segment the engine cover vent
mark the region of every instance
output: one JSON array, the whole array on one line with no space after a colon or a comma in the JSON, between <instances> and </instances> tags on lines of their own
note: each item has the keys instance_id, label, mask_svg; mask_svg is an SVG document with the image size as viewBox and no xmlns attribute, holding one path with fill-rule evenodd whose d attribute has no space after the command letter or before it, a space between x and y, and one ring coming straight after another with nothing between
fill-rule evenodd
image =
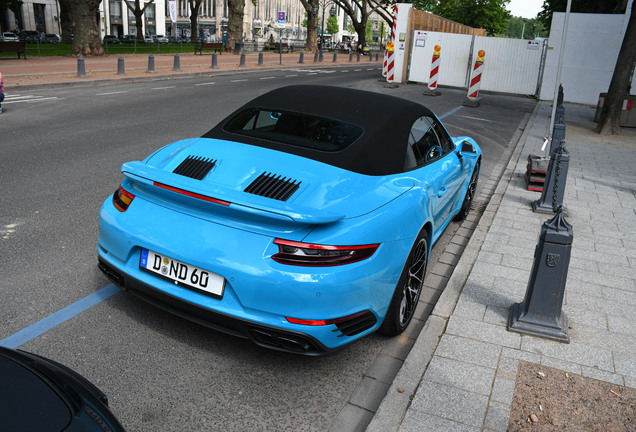
<instances>
[{"instance_id":1,"label":"engine cover vent","mask_svg":"<svg viewBox=\"0 0 636 432\"><path fill-rule=\"evenodd\" d=\"M215 165L217 161L210 158L206 158L198 156L189 156L172 172L174 173L198 180L202 180L210 171Z\"/></svg>"},{"instance_id":2,"label":"engine cover vent","mask_svg":"<svg viewBox=\"0 0 636 432\"><path fill-rule=\"evenodd\" d=\"M258 177L244 190L245 192L257 195L282 201L287 201L299 187L302 181L293 180L283 176L270 173L263 173Z\"/></svg>"}]
</instances>

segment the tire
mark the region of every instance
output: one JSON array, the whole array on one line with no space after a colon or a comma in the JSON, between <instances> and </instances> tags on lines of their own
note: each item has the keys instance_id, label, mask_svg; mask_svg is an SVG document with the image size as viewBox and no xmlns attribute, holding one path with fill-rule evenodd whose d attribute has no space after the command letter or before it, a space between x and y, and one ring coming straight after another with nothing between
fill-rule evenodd
<instances>
[{"instance_id":1,"label":"tire","mask_svg":"<svg viewBox=\"0 0 636 432\"><path fill-rule=\"evenodd\" d=\"M479 176L480 166L480 161L478 161L474 169L461 207L459 213L452 219L455 221L463 221L468 215L471 209L472 202L473 202L477 186Z\"/></svg>"},{"instance_id":2,"label":"tire","mask_svg":"<svg viewBox=\"0 0 636 432\"><path fill-rule=\"evenodd\" d=\"M388 336L393 336L401 334L408 326L412 318L417 307L425 276L428 259L428 232L422 231L418 236L409 254L405 265L399 279L385 318L379 332Z\"/></svg>"}]
</instances>

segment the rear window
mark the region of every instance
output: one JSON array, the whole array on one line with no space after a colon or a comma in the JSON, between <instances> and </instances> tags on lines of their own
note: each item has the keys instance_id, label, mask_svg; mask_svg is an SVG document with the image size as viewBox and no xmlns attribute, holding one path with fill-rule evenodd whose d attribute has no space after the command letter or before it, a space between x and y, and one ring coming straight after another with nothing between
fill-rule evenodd
<instances>
[{"instance_id":1,"label":"rear window","mask_svg":"<svg viewBox=\"0 0 636 432\"><path fill-rule=\"evenodd\" d=\"M359 138L363 131L361 127L336 120L305 114L256 108L249 108L239 113L227 122L223 128L227 132L233 133L316 150L331 152L343 150Z\"/></svg>"}]
</instances>

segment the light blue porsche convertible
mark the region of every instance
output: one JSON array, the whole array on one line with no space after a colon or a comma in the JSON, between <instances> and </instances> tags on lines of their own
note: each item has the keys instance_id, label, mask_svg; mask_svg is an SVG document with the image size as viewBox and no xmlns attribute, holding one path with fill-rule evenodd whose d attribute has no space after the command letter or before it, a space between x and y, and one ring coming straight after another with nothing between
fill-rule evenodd
<instances>
[{"instance_id":1,"label":"light blue porsche convertible","mask_svg":"<svg viewBox=\"0 0 636 432\"><path fill-rule=\"evenodd\" d=\"M328 353L376 331L395 336L406 329L417 307L431 247L452 219L462 220L468 214L475 192L482 158L479 146L469 137L451 137L436 116L423 105L383 94L326 86L292 86L276 89L247 103L200 138L190 138L167 145L141 161L125 163L120 169L125 179L99 210L98 266L117 286L159 307L209 327L249 339L260 346L313 356Z\"/></svg>"}]
</instances>

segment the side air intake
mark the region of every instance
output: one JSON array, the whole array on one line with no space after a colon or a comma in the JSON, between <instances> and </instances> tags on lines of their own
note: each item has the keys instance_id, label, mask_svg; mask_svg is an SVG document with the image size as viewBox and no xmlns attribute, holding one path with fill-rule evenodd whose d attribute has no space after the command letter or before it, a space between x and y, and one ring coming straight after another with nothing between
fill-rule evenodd
<instances>
[{"instance_id":1,"label":"side air intake","mask_svg":"<svg viewBox=\"0 0 636 432\"><path fill-rule=\"evenodd\" d=\"M213 168L217 161L210 158L206 158L198 156L189 156L172 172L174 173L198 180L202 180L210 171Z\"/></svg>"},{"instance_id":2,"label":"side air intake","mask_svg":"<svg viewBox=\"0 0 636 432\"><path fill-rule=\"evenodd\" d=\"M276 175L271 173L263 173L250 184L245 190L245 192L257 195L282 201L287 201L299 187L302 181L300 181L289 179L280 175Z\"/></svg>"}]
</instances>

